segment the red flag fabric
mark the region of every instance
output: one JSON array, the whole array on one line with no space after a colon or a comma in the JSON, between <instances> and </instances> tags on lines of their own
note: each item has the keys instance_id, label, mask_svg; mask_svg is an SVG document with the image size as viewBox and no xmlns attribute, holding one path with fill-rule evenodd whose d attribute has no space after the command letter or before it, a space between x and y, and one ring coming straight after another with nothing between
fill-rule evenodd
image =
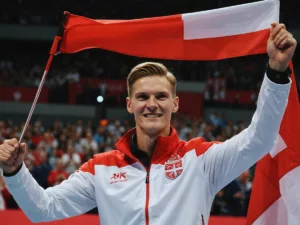
<instances>
[{"instance_id":1,"label":"red flag fabric","mask_svg":"<svg viewBox=\"0 0 300 225\"><path fill-rule=\"evenodd\" d=\"M63 37L59 51L62 53L72 53L91 48L99 48L129 55L141 57L180 60L214 60L262 53L266 53L266 45L269 34L270 24L279 20L279 0L266 0L258 2L206 11L160 17L129 20L96 20L71 14L66 12L67 18Z\"/></svg>"},{"instance_id":2,"label":"red flag fabric","mask_svg":"<svg viewBox=\"0 0 300 225\"><path fill-rule=\"evenodd\" d=\"M275 145L272 151L262 159L257 164L250 203L248 211L247 221L247 225L300 225L300 160L300 107L294 74L292 74L292 85L289 97L287 108L281 124L280 131ZM292 68L292 64L290 62L290 68Z\"/></svg>"}]
</instances>

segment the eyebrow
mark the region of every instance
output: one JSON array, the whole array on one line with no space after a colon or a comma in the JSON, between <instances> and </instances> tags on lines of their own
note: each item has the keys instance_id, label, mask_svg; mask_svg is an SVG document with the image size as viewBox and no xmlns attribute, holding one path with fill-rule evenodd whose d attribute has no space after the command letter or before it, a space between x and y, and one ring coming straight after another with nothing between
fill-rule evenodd
<instances>
[{"instance_id":1,"label":"eyebrow","mask_svg":"<svg viewBox=\"0 0 300 225\"><path fill-rule=\"evenodd\" d=\"M155 93L155 95L167 95L168 97L169 93L168 92L162 91L160 92ZM135 96L143 95L147 95L150 93L144 92L138 92L134 94L136 95Z\"/></svg>"}]
</instances>

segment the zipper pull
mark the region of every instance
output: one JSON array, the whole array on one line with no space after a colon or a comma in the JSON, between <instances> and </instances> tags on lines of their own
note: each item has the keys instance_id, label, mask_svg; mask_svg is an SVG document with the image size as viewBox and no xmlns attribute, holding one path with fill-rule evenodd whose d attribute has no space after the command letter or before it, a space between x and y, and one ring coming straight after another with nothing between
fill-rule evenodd
<instances>
[{"instance_id":1,"label":"zipper pull","mask_svg":"<svg viewBox=\"0 0 300 225\"><path fill-rule=\"evenodd\" d=\"M146 179L145 183L149 183L149 173L147 171Z\"/></svg>"}]
</instances>

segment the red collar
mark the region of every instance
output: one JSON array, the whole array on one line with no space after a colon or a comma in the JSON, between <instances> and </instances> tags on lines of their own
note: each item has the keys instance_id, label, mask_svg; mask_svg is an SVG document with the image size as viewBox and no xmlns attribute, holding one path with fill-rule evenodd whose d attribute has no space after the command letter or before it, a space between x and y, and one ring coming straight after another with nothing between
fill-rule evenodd
<instances>
[{"instance_id":1,"label":"red collar","mask_svg":"<svg viewBox=\"0 0 300 225\"><path fill-rule=\"evenodd\" d=\"M162 162L162 161L173 153L178 150L179 146L179 140L178 135L176 131L172 126L171 128L171 133L169 136L163 137L158 137L158 140L151 159L151 163L157 164ZM131 148L132 136L136 133L136 129L134 128L133 128L124 135L116 144L116 148L120 151L129 156L132 158L135 158L131 152Z\"/></svg>"}]
</instances>

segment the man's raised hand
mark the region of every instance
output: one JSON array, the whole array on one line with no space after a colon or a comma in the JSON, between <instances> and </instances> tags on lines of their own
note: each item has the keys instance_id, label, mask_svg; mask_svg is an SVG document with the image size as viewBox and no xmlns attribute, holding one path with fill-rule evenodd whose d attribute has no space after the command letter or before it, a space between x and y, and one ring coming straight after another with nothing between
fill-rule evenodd
<instances>
[{"instance_id":1,"label":"man's raised hand","mask_svg":"<svg viewBox=\"0 0 300 225\"><path fill-rule=\"evenodd\" d=\"M12 138L14 139L5 140L3 144L1 145L0 146L0 167L5 173L9 174L14 172L20 167L24 160L26 151L26 147L25 143L18 144L18 142L16 138Z\"/></svg>"},{"instance_id":2,"label":"man's raised hand","mask_svg":"<svg viewBox=\"0 0 300 225\"><path fill-rule=\"evenodd\" d=\"M297 44L297 42L291 33L288 32L284 24L277 23L273 23L270 30L270 34L267 46L267 50L269 57L269 64L272 69L279 71L284 71L287 69L288 65L294 54Z\"/></svg>"}]
</instances>

